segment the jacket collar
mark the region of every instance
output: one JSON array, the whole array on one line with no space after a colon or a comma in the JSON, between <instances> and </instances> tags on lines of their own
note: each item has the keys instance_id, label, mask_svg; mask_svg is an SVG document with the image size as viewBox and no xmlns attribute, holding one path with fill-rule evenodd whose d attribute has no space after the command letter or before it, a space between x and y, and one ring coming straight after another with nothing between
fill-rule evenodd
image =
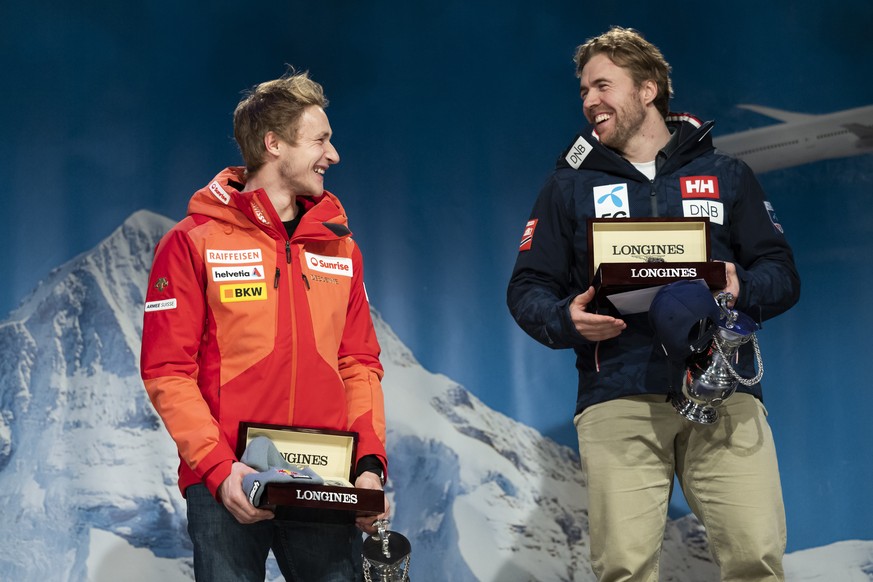
<instances>
[{"instance_id":1,"label":"jacket collar","mask_svg":"<svg viewBox=\"0 0 873 582\"><path fill-rule=\"evenodd\" d=\"M684 113L671 113L665 120L672 134L670 141L659 153L656 159L658 172L674 170L700 155L714 149L711 136L714 121L702 122L692 115ZM599 171L636 180L645 179L632 164L618 154L601 143L592 125L588 124L557 160L556 169L569 168Z\"/></svg>"},{"instance_id":2,"label":"jacket collar","mask_svg":"<svg viewBox=\"0 0 873 582\"><path fill-rule=\"evenodd\" d=\"M222 171L208 184L193 195L188 206L188 214L199 214L245 229L256 227L277 239L287 238L287 233L266 193L262 190L245 191L245 173L243 167L229 167ZM337 198L327 190L319 196L298 198L306 210L295 233L295 237L322 240L329 240L351 236L345 211Z\"/></svg>"}]
</instances>

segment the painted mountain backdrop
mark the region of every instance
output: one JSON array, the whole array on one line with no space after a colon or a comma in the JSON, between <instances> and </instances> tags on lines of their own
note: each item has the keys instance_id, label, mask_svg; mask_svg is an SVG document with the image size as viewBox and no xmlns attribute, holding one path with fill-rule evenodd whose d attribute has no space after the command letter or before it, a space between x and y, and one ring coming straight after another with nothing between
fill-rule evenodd
<instances>
[{"instance_id":1,"label":"painted mountain backdrop","mask_svg":"<svg viewBox=\"0 0 873 582\"><path fill-rule=\"evenodd\" d=\"M192 580L191 549L186 535L185 505L176 487L176 453L139 380L138 361L143 295L154 245L172 223L166 218L140 210L97 247L53 271L0 326L0 568L0 581ZM411 578L418 581L590 581L585 486L575 451L549 440L531 428L486 407L472 393L445 376L427 372L376 312L373 313L383 351L392 479L388 486L394 513L391 527L409 537L413 546ZM791 555L785 560L790 580L814 581L873 580L873 543L848 541ZM684 582L718 580L717 568L709 556L704 532L693 516L670 522L665 537L662 581Z\"/></svg>"}]
</instances>

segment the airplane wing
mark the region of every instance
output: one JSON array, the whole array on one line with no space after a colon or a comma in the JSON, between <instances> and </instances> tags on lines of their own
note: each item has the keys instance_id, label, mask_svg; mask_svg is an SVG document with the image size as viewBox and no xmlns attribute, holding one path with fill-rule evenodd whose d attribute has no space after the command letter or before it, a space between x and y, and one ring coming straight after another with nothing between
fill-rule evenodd
<instances>
[{"instance_id":1,"label":"airplane wing","mask_svg":"<svg viewBox=\"0 0 873 582\"><path fill-rule=\"evenodd\" d=\"M873 125L866 125L859 123L847 123L842 126L854 134L859 138L866 141L873 140Z\"/></svg>"},{"instance_id":2,"label":"airplane wing","mask_svg":"<svg viewBox=\"0 0 873 582\"><path fill-rule=\"evenodd\" d=\"M806 114L787 111L753 104L739 104L737 107L755 112L784 122L799 122L814 119L817 115Z\"/></svg>"}]
</instances>

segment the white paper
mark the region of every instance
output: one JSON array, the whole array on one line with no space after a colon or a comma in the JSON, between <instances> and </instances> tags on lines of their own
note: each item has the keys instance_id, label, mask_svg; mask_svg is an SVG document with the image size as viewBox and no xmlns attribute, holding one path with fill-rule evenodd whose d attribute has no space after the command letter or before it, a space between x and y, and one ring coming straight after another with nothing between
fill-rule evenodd
<instances>
[{"instance_id":1,"label":"white paper","mask_svg":"<svg viewBox=\"0 0 873 582\"><path fill-rule=\"evenodd\" d=\"M648 287L641 289L608 295L607 297L622 315L641 313L648 311L651 304L656 294L663 286Z\"/></svg>"}]
</instances>

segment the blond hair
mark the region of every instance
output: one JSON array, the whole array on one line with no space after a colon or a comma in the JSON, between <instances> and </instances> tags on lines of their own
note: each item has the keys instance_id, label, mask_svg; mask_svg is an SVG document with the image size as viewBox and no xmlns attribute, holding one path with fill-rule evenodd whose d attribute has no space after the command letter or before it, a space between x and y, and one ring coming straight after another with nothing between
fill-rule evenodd
<instances>
[{"instance_id":1,"label":"blond hair","mask_svg":"<svg viewBox=\"0 0 873 582\"><path fill-rule=\"evenodd\" d=\"M654 105L662 116L667 117L669 110L669 101L672 96L672 87L670 79L670 67L657 47L644 39L640 33L632 29L613 26L610 30L600 36L588 39L585 43L577 47L574 58L576 65L576 76L581 78L583 68L594 55L605 54L612 62L628 71L636 86L640 87L643 82L651 80L656 83L658 90Z\"/></svg>"},{"instance_id":2,"label":"blond hair","mask_svg":"<svg viewBox=\"0 0 873 582\"><path fill-rule=\"evenodd\" d=\"M248 172L253 174L263 165L265 151L264 136L271 131L290 144L295 144L300 119L305 109L314 105L324 108L329 104L324 95L322 86L309 78L308 72L296 72L293 68L289 68L288 72L280 78L258 84L247 91L233 113L234 135Z\"/></svg>"}]
</instances>

